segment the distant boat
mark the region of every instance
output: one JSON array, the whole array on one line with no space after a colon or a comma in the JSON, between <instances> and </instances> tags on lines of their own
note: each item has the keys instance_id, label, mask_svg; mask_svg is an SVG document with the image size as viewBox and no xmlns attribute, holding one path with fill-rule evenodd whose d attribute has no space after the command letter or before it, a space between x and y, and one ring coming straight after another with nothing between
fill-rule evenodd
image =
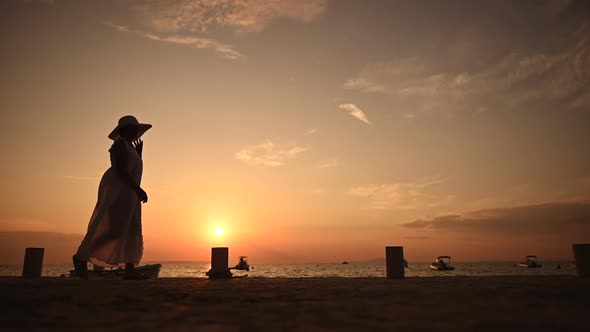
<instances>
[{"instance_id":1,"label":"distant boat","mask_svg":"<svg viewBox=\"0 0 590 332\"><path fill-rule=\"evenodd\" d=\"M430 269L438 271L451 271L456 269L452 266L450 264L451 257L449 256L439 256L436 261L430 264Z\"/></svg>"},{"instance_id":2,"label":"distant boat","mask_svg":"<svg viewBox=\"0 0 590 332\"><path fill-rule=\"evenodd\" d=\"M525 257L525 261L523 261L518 264L520 267L533 268L539 268L543 265L537 262L537 257L533 255L530 255Z\"/></svg>"},{"instance_id":3,"label":"distant boat","mask_svg":"<svg viewBox=\"0 0 590 332\"><path fill-rule=\"evenodd\" d=\"M342 264L349 264L349 262L347 261L343 261Z\"/></svg>"},{"instance_id":4,"label":"distant boat","mask_svg":"<svg viewBox=\"0 0 590 332\"><path fill-rule=\"evenodd\" d=\"M250 271L250 266L247 261L247 256L240 256L240 259L238 263L232 268L230 269L240 270Z\"/></svg>"},{"instance_id":5,"label":"distant boat","mask_svg":"<svg viewBox=\"0 0 590 332\"><path fill-rule=\"evenodd\" d=\"M408 268L408 261L404 258L403 260L404 268Z\"/></svg>"},{"instance_id":6,"label":"distant boat","mask_svg":"<svg viewBox=\"0 0 590 332\"><path fill-rule=\"evenodd\" d=\"M123 279L125 275L125 271L122 267L114 268L105 268L94 266L94 268L88 270L88 276L90 280L111 279ZM149 279L157 279L161 268L161 264L149 264L147 265L139 266L135 267L135 271L144 275L148 276ZM68 277L73 278L79 278L79 277L75 270L70 270L68 276Z\"/></svg>"}]
</instances>

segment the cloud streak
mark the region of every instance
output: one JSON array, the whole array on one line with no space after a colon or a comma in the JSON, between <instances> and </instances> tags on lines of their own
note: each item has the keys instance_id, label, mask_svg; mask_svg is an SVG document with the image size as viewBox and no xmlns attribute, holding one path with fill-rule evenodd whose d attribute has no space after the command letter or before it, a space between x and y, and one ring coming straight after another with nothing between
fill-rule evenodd
<instances>
[{"instance_id":1,"label":"cloud streak","mask_svg":"<svg viewBox=\"0 0 590 332\"><path fill-rule=\"evenodd\" d=\"M150 40L193 47L199 49L209 49L214 51L225 58L233 60L241 58L242 54L230 45L211 37L211 34L228 30L239 34L244 33L259 32L265 29L270 23L279 18L284 18L303 23L309 23L322 14L326 6L326 0L284 0L280 1L270 0L160 0L140 3L131 7L143 29L131 29L127 26L114 24L110 22L104 23L121 32L138 35Z\"/></svg>"},{"instance_id":2,"label":"cloud streak","mask_svg":"<svg viewBox=\"0 0 590 332\"><path fill-rule=\"evenodd\" d=\"M304 135L306 136L310 136L316 134L318 132L318 128L310 128L306 130L305 129Z\"/></svg>"},{"instance_id":3,"label":"cloud streak","mask_svg":"<svg viewBox=\"0 0 590 332\"><path fill-rule=\"evenodd\" d=\"M211 49L213 50L225 58L234 60L239 58L243 55L234 49L229 45L219 42L213 39L196 37L178 36L172 36L160 38L157 36L150 34L144 34L144 37L150 39L157 40L169 43L189 46L194 47L198 49Z\"/></svg>"},{"instance_id":4,"label":"cloud streak","mask_svg":"<svg viewBox=\"0 0 590 332\"><path fill-rule=\"evenodd\" d=\"M309 149L309 148L295 145L293 146L281 146L276 144L269 140L260 144L245 147L235 154L236 159L250 164L267 166L270 167L284 166L287 161L295 158Z\"/></svg>"},{"instance_id":5,"label":"cloud streak","mask_svg":"<svg viewBox=\"0 0 590 332\"><path fill-rule=\"evenodd\" d=\"M111 22L104 22L104 24L120 32L134 34L150 40L167 43L191 47L198 49L209 49L214 51L221 56L227 59L235 60L241 58L242 54L229 45L210 38L196 37L176 35L162 36L151 33L130 29L129 27L115 24Z\"/></svg>"},{"instance_id":6,"label":"cloud streak","mask_svg":"<svg viewBox=\"0 0 590 332\"><path fill-rule=\"evenodd\" d=\"M483 232L505 234L517 234L538 235L550 233L560 233L569 231L573 228L583 228L587 230L590 225L590 201L581 201L577 202L556 202L521 206L517 207L488 209L468 212L461 214L442 215L429 219L418 219L402 225L407 228L418 229L428 229L440 231L467 232Z\"/></svg>"},{"instance_id":7,"label":"cloud streak","mask_svg":"<svg viewBox=\"0 0 590 332\"><path fill-rule=\"evenodd\" d=\"M371 124L367 118L363 110L362 110L354 104L340 104L338 108L348 111L350 115L354 117L360 121L365 123L367 124Z\"/></svg>"},{"instance_id":8,"label":"cloud streak","mask_svg":"<svg viewBox=\"0 0 590 332\"><path fill-rule=\"evenodd\" d=\"M434 178L411 182L407 182L384 184L374 184L354 187L348 190L348 194L358 197L364 198L369 201L369 208L379 210L387 210L394 209L407 210L431 208L438 207L449 203L454 200L454 195L449 195L441 196L429 193L430 189L436 185L443 183L445 180L438 178Z\"/></svg>"},{"instance_id":9,"label":"cloud streak","mask_svg":"<svg viewBox=\"0 0 590 332\"><path fill-rule=\"evenodd\" d=\"M358 90L367 92L378 93L385 93L386 89L384 85L374 83L364 78L358 78L352 79L347 80L344 84L344 89L354 90Z\"/></svg>"},{"instance_id":10,"label":"cloud streak","mask_svg":"<svg viewBox=\"0 0 590 332\"><path fill-rule=\"evenodd\" d=\"M441 65L438 60L426 55L392 59L392 60L368 65L355 76L345 81L343 86L345 89L384 94L419 111L448 112L462 111L477 113L487 109L519 110L528 106L551 105L556 109L582 109L590 106L590 92L587 88L590 84L590 25L590 21L585 21L569 29L565 37L560 38L560 47L520 49L515 46L498 55L484 66L474 63L471 56L449 71L447 66ZM459 50L463 47L473 47L474 38L484 39L486 33L481 32L473 35L455 45Z\"/></svg>"},{"instance_id":11,"label":"cloud streak","mask_svg":"<svg viewBox=\"0 0 590 332\"><path fill-rule=\"evenodd\" d=\"M151 30L166 33L174 32L207 33L221 29L228 29L240 33L260 32L266 28L270 23L279 18L284 18L303 23L309 23L325 11L327 0L284 0L280 1L272 0L162 0L149 2L136 6L136 12L145 26Z\"/></svg>"},{"instance_id":12,"label":"cloud streak","mask_svg":"<svg viewBox=\"0 0 590 332\"><path fill-rule=\"evenodd\" d=\"M334 159L329 159L331 160L326 160L322 162L317 165L318 168L333 168L338 166L339 165L338 160Z\"/></svg>"}]
</instances>

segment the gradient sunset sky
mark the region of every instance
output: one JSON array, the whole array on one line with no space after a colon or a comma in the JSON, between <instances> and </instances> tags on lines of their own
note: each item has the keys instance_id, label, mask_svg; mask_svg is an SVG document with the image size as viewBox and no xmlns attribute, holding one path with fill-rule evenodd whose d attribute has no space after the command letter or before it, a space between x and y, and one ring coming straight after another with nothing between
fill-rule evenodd
<instances>
[{"instance_id":1,"label":"gradient sunset sky","mask_svg":"<svg viewBox=\"0 0 590 332\"><path fill-rule=\"evenodd\" d=\"M46 246L48 262L68 262L83 235L96 202L99 179L109 165L109 134L121 116L131 114L154 126L144 137L144 186L150 199L143 207L144 261L208 261L211 246L228 245L231 256L248 255L253 263L358 261L383 257L385 245L403 245L409 261L427 261L439 255L452 255L454 260L518 260L525 255L538 254L540 259L570 258L572 242L590 242L590 9L589 1L434 1L258 0L60 1L0 1L0 155L0 263L21 262L25 246ZM216 227L224 230L222 237L214 234Z\"/></svg>"}]
</instances>

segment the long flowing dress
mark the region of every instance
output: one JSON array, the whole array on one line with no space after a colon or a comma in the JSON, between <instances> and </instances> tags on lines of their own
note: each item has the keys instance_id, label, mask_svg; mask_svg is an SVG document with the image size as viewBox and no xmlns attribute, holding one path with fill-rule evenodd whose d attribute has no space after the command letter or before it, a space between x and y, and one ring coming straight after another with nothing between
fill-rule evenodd
<instances>
[{"instance_id":1,"label":"long flowing dress","mask_svg":"<svg viewBox=\"0 0 590 332\"><path fill-rule=\"evenodd\" d=\"M98 193L98 200L89 223L87 232L77 252L78 259L89 261L96 265L103 266L113 266L128 263L139 264L143 253L143 241L141 221L141 203L135 191L118 173L116 167L115 148L124 148L127 161L127 171L133 180L139 185L141 181L143 166L141 158L132 145L120 137L110 148L111 166L104 174L100 182Z\"/></svg>"}]
</instances>

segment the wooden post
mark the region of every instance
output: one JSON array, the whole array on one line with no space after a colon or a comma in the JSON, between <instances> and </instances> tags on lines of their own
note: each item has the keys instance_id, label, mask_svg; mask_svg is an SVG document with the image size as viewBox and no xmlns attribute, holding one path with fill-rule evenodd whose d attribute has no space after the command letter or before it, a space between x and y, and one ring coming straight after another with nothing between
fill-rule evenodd
<instances>
[{"instance_id":1,"label":"wooden post","mask_svg":"<svg viewBox=\"0 0 590 332\"><path fill-rule=\"evenodd\" d=\"M44 251L44 248L26 248L22 276L24 278L36 278L41 277L42 271Z\"/></svg>"},{"instance_id":2,"label":"wooden post","mask_svg":"<svg viewBox=\"0 0 590 332\"><path fill-rule=\"evenodd\" d=\"M590 244L573 244L572 246L573 252L576 271L578 277L586 278L590 277Z\"/></svg>"},{"instance_id":3,"label":"wooden post","mask_svg":"<svg viewBox=\"0 0 590 332\"><path fill-rule=\"evenodd\" d=\"M229 270L228 264L229 260L229 248L225 247L213 247L211 253L211 269L205 274L212 278L229 278L233 275Z\"/></svg>"},{"instance_id":4,"label":"wooden post","mask_svg":"<svg viewBox=\"0 0 590 332\"><path fill-rule=\"evenodd\" d=\"M388 279L395 278L404 278L404 261L403 246L388 246L384 249L386 249L386 274Z\"/></svg>"}]
</instances>

